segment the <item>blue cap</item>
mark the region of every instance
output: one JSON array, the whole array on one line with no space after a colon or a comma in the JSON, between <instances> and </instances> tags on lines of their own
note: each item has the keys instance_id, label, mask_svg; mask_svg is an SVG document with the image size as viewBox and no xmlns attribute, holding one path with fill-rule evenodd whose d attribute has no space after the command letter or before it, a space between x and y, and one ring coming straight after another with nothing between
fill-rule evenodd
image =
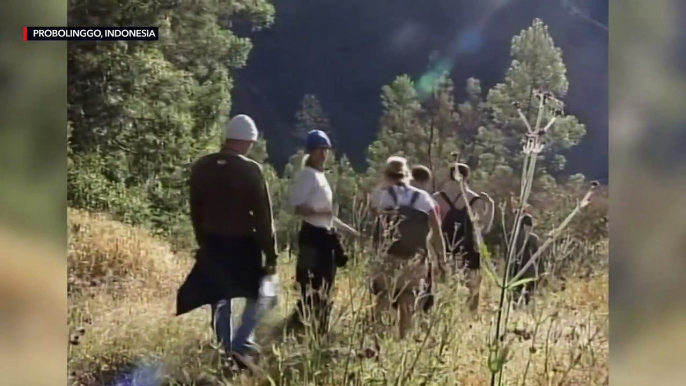
<instances>
[{"instance_id":1,"label":"blue cap","mask_svg":"<svg viewBox=\"0 0 686 386\"><path fill-rule=\"evenodd\" d=\"M313 150L317 148L332 148L331 142L327 134L320 130L312 130L307 134L306 140L305 147L307 151Z\"/></svg>"}]
</instances>

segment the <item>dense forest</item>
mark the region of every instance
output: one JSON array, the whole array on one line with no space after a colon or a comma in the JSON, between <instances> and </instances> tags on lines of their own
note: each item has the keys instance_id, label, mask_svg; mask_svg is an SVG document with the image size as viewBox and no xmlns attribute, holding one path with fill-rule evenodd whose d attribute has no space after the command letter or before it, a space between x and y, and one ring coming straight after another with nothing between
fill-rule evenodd
<instances>
[{"instance_id":1,"label":"dense forest","mask_svg":"<svg viewBox=\"0 0 686 386\"><path fill-rule=\"evenodd\" d=\"M563 50L571 86L564 98L568 109L587 125L587 139L568 153L569 169L583 173L591 178L605 181L607 177L608 89L607 61L608 33L600 23L607 25L608 5L606 1L583 0L449 1L329 1L275 0L277 16L272 27L255 32L243 27L236 31L254 41L254 47L249 56L249 65L236 73L236 84L240 92L235 93L232 111L253 114L269 139L289 138L296 124L295 112L306 94L317 95L333 126L339 133L338 148L347 154L357 170L365 170L366 147L374 140L382 107L378 91L400 74L407 74L414 80L428 81L433 73L448 70L455 85L455 94L458 101L467 99L466 79L475 77L486 91L501 81L511 61L510 38L531 24L533 18L541 18L548 26L557 46ZM270 159L279 166L286 162L294 148L280 140L270 142Z\"/></svg>"},{"instance_id":2,"label":"dense forest","mask_svg":"<svg viewBox=\"0 0 686 386\"><path fill-rule=\"evenodd\" d=\"M291 228L279 200L291 176L300 166L299 140L307 130L321 129L331 133L339 151L330 161L331 177L344 218L353 214L354 206L370 189L380 162L392 154L402 154L435 170L439 184L453 152L476 170L476 183L504 198L513 191L521 162L521 148L526 130L513 105L519 103L531 123L536 119L537 93L549 93L552 107L544 114L543 122L559 116L549 134L537 175L538 186L545 191L584 180L583 175L566 170L568 152L587 143L588 126L565 107L570 85L564 52L557 45L547 25L540 19L531 20L508 42L481 50L505 51L509 46L509 66L490 87L474 76L458 79L461 52L435 52L429 57L419 53L405 61L372 45L359 47L355 42L371 35L387 36L385 28L405 24L405 18L416 17L417 26L450 24L446 20L429 24L433 17L454 12L423 4L423 14L386 2L365 3L295 2L286 7L281 2L204 0L186 3L171 0L140 2L110 10L108 2L78 0L71 3L68 21L74 25L159 25L162 35L159 43L133 42L74 42L69 44L68 202L71 207L110 213L126 223L145 225L189 247L186 182L190 163L203 154L217 149L219 129L233 110L252 114L265 135L251 156L261 162L267 162L278 221L283 231ZM467 51L487 42L476 32L457 48ZM326 45L316 29L340 31ZM434 42L416 46L418 52L441 44ZM376 59L363 60L370 50L378 53ZM246 107L236 108L232 99L243 100ZM233 31L252 31L253 39ZM254 95L265 95L266 100L254 100ZM355 23L348 14L364 19ZM348 66L347 76L338 76Z\"/></svg>"}]
</instances>

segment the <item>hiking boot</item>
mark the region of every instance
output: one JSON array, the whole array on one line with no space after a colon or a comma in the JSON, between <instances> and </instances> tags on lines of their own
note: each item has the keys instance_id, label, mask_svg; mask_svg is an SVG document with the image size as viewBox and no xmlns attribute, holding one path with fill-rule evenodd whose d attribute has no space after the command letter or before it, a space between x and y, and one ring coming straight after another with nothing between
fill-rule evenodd
<instances>
[{"instance_id":1,"label":"hiking boot","mask_svg":"<svg viewBox=\"0 0 686 386\"><path fill-rule=\"evenodd\" d=\"M240 354L233 351L230 355L230 360L237 370L244 371L242 370L247 370L253 375L261 373L260 367L258 366L250 355Z\"/></svg>"}]
</instances>

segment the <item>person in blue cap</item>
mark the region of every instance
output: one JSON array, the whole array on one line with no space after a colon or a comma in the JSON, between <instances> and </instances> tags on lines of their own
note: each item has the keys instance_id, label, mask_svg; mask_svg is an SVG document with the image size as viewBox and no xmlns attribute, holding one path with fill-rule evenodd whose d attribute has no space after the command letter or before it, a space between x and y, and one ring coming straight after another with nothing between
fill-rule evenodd
<instances>
[{"instance_id":1,"label":"person in blue cap","mask_svg":"<svg viewBox=\"0 0 686 386\"><path fill-rule=\"evenodd\" d=\"M355 234L354 230L336 218L334 212L332 191L324 172L324 166L332 145L328 135L319 129L308 132L305 143L306 156L304 166L295 179L290 189L289 204L302 219L301 226L298 237L298 253L295 278L300 288L301 296L290 321L291 327L297 328L302 326L303 318L312 318L317 331L324 332L328 329L328 321L332 304L329 296L333 286L337 269L346 265L348 258L342 247L336 228Z\"/></svg>"}]
</instances>

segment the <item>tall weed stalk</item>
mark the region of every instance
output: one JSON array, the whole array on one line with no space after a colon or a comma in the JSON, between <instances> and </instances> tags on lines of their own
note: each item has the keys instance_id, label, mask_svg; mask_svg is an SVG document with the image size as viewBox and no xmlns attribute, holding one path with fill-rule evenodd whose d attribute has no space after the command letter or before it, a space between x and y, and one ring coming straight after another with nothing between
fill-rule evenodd
<instances>
[{"instance_id":1,"label":"tall weed stalk","mask_svg":"<svg viewBox=\"0 0 686 386\"><path fill-rule=\"evenodd\" d=\"M519 197L513 201L514 218L509 231L504 226L506 239L505 268L500 278L485 246L482 231L477 213L472 209L468 201L466 204L469 215L475 225L475 233L477 244L484 260L485 273L496 281L499 287L499 301L492 335L489 344L489 354L488 366L491 373L491 386L502 385L504 368L508 358L509 349L507 344L503 345L504 340L504 332L507 328L512 302L510 291L514 288L525 284L538 278L523 278L526 271L541 258L542 254L552 245L577 214L589 204L593 191L597 184L593 184L582 199L560 224L548 233L545 240L541 246L512 278L510 274L512 264L523 254L523 248L518 248L521 228L521 221L529 205L528 203L536 173L536 165L545 146L545 138L547 133L551 129L562 112L558 110L553 111L549 102L553 100L553 94L546 92L537 92L536 96L539 101L537 118L533 128L520 108L519 102L513 104L517 111L519 117L526 126L527 131L525 144L522 151L524 156L522 170ZM551 112L555 113L552 118L543 126L543 118ZM458 173L458 180L464 196L466 188ZM524 241L525 246L529 235Z\"/></svg>"}]
</instances>

